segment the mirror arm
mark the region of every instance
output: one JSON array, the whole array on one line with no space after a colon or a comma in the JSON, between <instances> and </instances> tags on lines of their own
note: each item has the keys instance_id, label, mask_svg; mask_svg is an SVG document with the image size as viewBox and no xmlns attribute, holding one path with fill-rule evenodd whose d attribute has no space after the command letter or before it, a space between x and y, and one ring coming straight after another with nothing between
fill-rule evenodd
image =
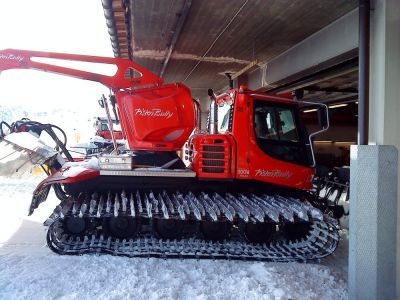
<instances>
[{"instance_id":1,"label":"mirror arm","mask_svg":"<svg viewBox=\"0 0 400 300\"><path fill-rule=\"evenodd\" d=\"M309 136L309 143L311 151L312 157L313 162L312 167L316 167L316 163L314 151L312 144L312 138L317 135L328 130L330 125L329 120L329 112L328 107L326 104L320 103L311 102L305 101L301 101L301 103L303 103L313 105L317 105L324 109L325 109L326 115L326 126L323 126L322 124L322 129L312 133Z\"/></svg>"}]
</instances>

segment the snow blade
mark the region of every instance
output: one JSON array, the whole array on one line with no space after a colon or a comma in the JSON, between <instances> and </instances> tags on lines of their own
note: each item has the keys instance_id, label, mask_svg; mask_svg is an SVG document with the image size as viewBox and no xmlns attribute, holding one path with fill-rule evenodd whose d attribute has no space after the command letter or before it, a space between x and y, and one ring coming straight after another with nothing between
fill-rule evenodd
<instances>
[{"instance_id":1,"label":"snow blade","mask_svg":"<svg viewBox=\"0 0 400 300\"><path fill-rule=\"evenodd\" d=\"M17 133L12 133L0 139L0 176L20 177L25 173L31 170L33 166L43 164L47 162L52 158L56 159L63 165L63 160L57 151L46 145L38 138L27 132L21 132Z\"/></svg>"}]
</instances>

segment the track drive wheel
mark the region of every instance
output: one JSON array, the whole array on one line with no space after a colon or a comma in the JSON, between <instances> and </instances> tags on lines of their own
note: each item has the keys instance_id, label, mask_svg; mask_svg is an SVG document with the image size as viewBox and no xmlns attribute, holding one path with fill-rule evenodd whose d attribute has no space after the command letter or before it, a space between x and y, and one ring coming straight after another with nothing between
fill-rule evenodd
<instances>
[{"instance_id":1,"label":"track drive wheel","mask_svg":"<svg viewBox=\"0 0 400 300\"><path fill-rule=\"evenodd\" d=\"M63 222L63 228L67 233L75 235L84 235L87 229L88 229L88 225L85 219L84 218L74 217L67 217Z\"/></svg>"},{"instance_id":2,"label":"track drive wheel","mask_svg":"<svg viewBox=\"0 0 400 300\"><path fill-rule=\"evenodd\" d=\"M227 222L219 222L205 221L200 224L200 229L203 235L206 240L217 241L221 241L225 239L228 235L230 231L231 227L230 226Z\"/></svg>"},{"instance_id":3,"label":"track drive wheel","mask_svg":"<svg viewBox=\"0 0 400 300\"><path fill-rule=\"evenodd\" d=\"M283 232L286 238L291 241L300 240L306 237L309 233L311 229L311 223L307 222L301 222L296 223L286 223L283 229Z\"/></svg>"},{"instance_id":4,"label":"track drive wheel","mask_svg":"<svg viewBox=\"0 0 400 300\"><path fill-rule=\"evenodd\" d=\"M167 239L172 239L179 238L182 234L184 227L184 221L180 220L172 219L155 219L153 225L154 223L154 229L158 235L162 238Z\"/></svg>"},{"instance_id":5,"label":"track drive wheel","mask_svg":"<svg viewBox=\"0 0 400 300\"><path fill-rule=\"evenodd\" d=\"M108 218L104 218L103 222L104 230L107 234L114 237L123 239L124 238L132 237L133 236L138 232L139 228L140 227L137 219L136 218L126 217L112 217Z\"/></svg>"},{"instance_id":6,"label":"track drive wheel","mask_svg":"<svg viewBox=\"0 0 400 300\"><path fill-rule=\"evenodd\" d=\"M254 243L266 243L270 241L272 237L276 230L276 228L275 224L267 223L247 223L245 226L245 236L248 241Z\"/></svg>"}]
</instances>

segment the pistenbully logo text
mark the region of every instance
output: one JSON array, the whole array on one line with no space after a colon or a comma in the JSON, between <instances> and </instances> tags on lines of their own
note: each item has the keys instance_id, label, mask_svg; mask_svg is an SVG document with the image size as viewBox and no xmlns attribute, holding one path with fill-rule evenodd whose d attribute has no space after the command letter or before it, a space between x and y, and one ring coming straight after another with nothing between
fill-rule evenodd
<instances>
[{"instance_id":1,"label":"pistenbully logo text","mask_svg":"<svg viewBox=\"0 0 400 300\"><path fill-rule=\"evenodd\" d=\"M0 59L5 60L16 60L14 61L22 62L24 59L24 57L22 56L11 54L0 54Z\"/></svg>"},{"instance_id":2,"label":"pistenbully logo text","mask_svg":"<svg viewBox=\"0 0 400 300\"><path fill-rule=\"evenodd\" d=\"M142 108L139 108L135 109L136 116L137 115L145 117L162 117L168 119L173 116L173 112L168 111L164 111L160 109L152 109L150 110Z\"/></svg>"},{"instance_id":3,"label":"pistenbully logo text","mask_svg":"<svg viewBox=\"0 0 400 300\"><path fill-rule=\"evenodd\" d=\"M275 170L271 170L257 169L256 172L256 176L268 177L277 178L284 178L288 179L288 178L292 177L293 174L292 173L288 171L282 172L282 171L277 169Z\"/></svg>"}]
</instances>

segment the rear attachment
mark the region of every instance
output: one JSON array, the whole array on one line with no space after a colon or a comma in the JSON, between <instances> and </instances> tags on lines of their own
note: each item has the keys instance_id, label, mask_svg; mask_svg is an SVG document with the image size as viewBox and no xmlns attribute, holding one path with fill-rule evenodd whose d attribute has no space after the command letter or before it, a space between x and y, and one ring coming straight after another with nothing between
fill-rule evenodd
<instances>
[{"instance_id":1,"label":"rear attachment","mask_svg":"<svg viewBox=\"0 0 400 300\"><path fill-rule=\"evenodd\" d=\"M16 133L12 133L0 139L0 176L20 176L26 172L31 170L34 165L41 165L46 163L53 164L57 162L60 166L63 162L57 151L47 146L36 137L28 132L20 132Z\"/></svg>"},{"instance_id":2,"label":"rear attachment","mask_svg":"<svg viewBox=\"0 0 400 300\"><path fill-rule=\"evenodd\" d=\"M88 253L105 253L133 257L192 258L263 260L280 262L317 260L330 254L336 249L339 239L336 221L326 216L308 203L292 198L285 198L280 196L232 194L220 195L216 193L209 195L205 193L193 194L168 193L164 191L159 193L147 193L133 192L127 193L123 191L118 193L94 194L66 200L61 203L46 222L48 226L47 241L50 249L59 254L74 255Z\"/></svg>"},{"instance_id":3,"label":"rear attachment","mask_svg":"<svg viewBox=\"0 0 400 300\"><path fill-rule=\"evenodd\" d=\"M29 120L28 118L24 118L15 122L10 125L4 121L0 121L0 176L21 176L26 172L31 170L36 165L46 166L50 171L60 169L65 162L58 151L55 149L59 149L65 155L68 160L73 161L72 157L66 148L67 138L65 132L57 126L52 124L45 124L38 122ZM49 137L55 142L56 147L53 149L45 144L40 138L42 132L46 132ZM61 140L56 132L61 136ZM46 171L47 175L50 172Z\"/></svg>"}]
</instances>

